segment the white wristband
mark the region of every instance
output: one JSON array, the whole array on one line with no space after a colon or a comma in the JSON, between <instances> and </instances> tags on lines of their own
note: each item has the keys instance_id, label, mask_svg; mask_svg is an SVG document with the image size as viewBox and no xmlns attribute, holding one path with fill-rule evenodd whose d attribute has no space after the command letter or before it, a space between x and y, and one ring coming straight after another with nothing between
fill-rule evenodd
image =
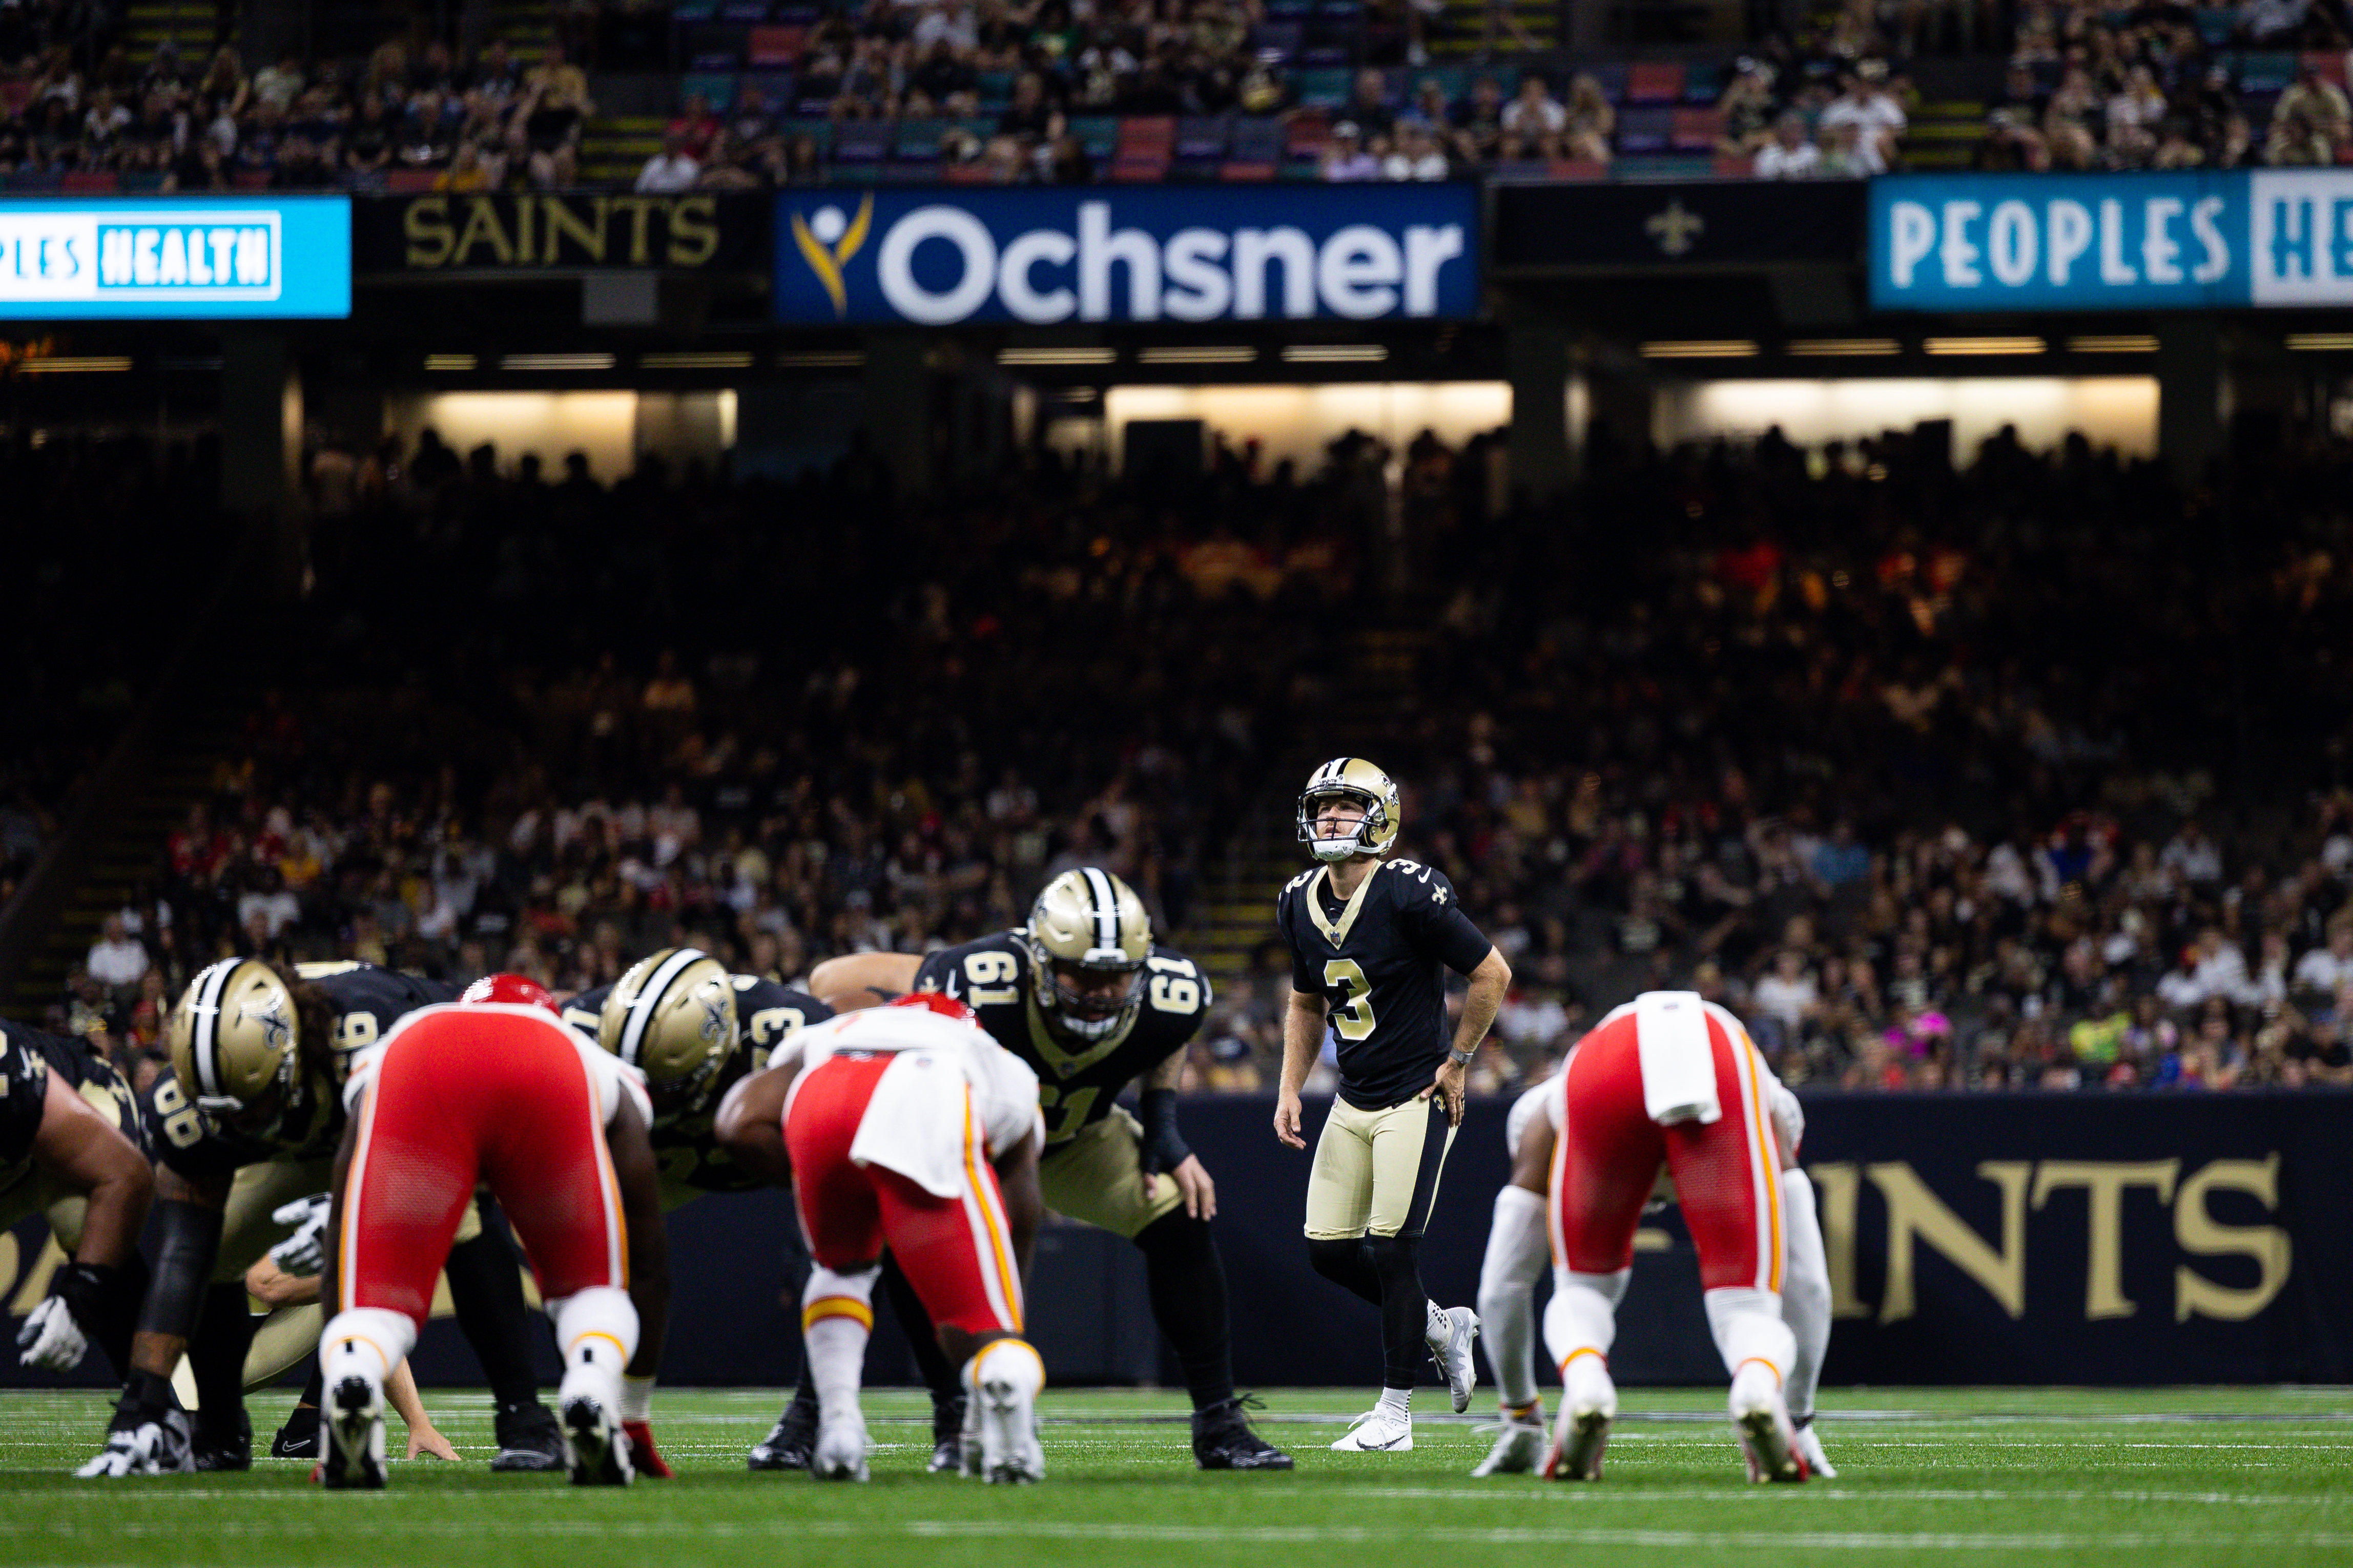
<instances>
[{"instance_id":1,"label":"white wristband","mask_svg":"<svg viewBox=\"0 0 2353 1568\"><path fill-rule=\"evenodd\" d=\"M622 1378L620 1414L624 1421L648 1422L650 1417L650 1407L656 1379L651 1376L640 1377L626 1374Z\"/></svg>"}]
</instances>

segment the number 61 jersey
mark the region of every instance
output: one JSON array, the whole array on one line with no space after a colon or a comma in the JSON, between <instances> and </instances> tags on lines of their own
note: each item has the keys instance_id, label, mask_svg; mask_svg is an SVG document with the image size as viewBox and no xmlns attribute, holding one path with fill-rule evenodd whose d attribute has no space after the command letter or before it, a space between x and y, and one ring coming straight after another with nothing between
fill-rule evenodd
<instances>
[{"instance_id":1,"label":"number 61 jersey","mask_svg":"<svg viewBox=\"0 0 2353 1568\"><path fill-rule=\"evenodd\" d=\"M1052 1032L1039 1004L1034 964L1024 929L1016 929L929 954L919 968L915 988L942 992L973 1008L990 1037L1037 1071L1049 1152L1109 1113L1121 1089L1183 1047L1199 1029L1210 998L1210 983L1190 960L1155 945L1147 958L1142 994L1130 1018L1101 1040L1062 1040Z\"/></svg>"}]
</instances>

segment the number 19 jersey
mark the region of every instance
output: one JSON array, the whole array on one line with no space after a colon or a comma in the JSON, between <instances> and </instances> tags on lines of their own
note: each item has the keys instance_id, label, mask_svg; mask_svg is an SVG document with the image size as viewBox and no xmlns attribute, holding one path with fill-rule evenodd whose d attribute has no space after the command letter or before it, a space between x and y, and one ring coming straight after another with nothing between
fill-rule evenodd
<instances>
[{"instance_id":1,"label":"number 19 jersey","mask_svg":"<svg viewBox=\"0 0 2353 1568\"><path fill-rule=\"evenodd\" d=\"M1377 861L1352 897L1343 901L1332 889L1328 868L1317 867L1289 882L1278 899L1277 924L1293 957L1293 984L1298 992L1324 997L1336 1040L1340 1098L1360 1110L1380 1110L1402 1103L1428 1087L1450 1047L1443 970L1467 973L1485 959L1493 945L1459 908L1453 889L1442 872L1416 861Z\"/></svg>"}]
</instances>

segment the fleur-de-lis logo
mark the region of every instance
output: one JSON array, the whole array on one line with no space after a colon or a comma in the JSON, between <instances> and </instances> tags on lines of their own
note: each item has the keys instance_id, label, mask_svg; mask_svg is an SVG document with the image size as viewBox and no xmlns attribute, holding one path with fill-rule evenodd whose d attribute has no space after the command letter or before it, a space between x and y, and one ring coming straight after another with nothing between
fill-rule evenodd
<instances>
[{"instance_id":1,"label":"fleur-de-lis logo","mask_svg":"<svg viewBox=\"0 0 2353 1568\"><path fill-rule=\"evenodd\" d=\"M724 1010L719 1003L706 997L700 997L699 1001L705 1014L705 1020L700 1031L702 1039L716 1044L724 1041L727 1032L727 1021Z\"/></svg>"},{"instance_id":2,"label":"fleur-de-lis logo","mask_svg":"<svg viewBox=\"0 0 2353 1568\"><path fill-rule=\"evenodd\" d=\"M291 1027L283 1012L281 998L272 995L264 1003L245 1007L245 1017L262 1028L266 1044L272 1050L281 1049L291 1041Z\"/></svg>"},{"instance_id":3,"label":"fleur-de-lis logo","mask_svg":"<svg viewBox=\"0 0 2353 1568\"><path fill-rule=\"evenodd\" d=\"M796 244L831 299L838 317L847 317L847 300L843 268L869 237L873 212L873 195L865 195L854 217L846 216L839 207L828 205L806 216L796 210L791 220Z\"/></svg>"}]
</instances>

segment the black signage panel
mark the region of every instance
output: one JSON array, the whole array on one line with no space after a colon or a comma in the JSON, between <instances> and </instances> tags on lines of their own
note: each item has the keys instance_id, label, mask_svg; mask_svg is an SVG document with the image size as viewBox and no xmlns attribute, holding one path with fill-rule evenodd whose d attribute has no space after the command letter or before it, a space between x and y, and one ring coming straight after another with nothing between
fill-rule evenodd
<instances>
[{"instance_id":1,"label":"black signage panel","mask_svg":"<svg viewBox=\"0 0 2353 1568\"><path fill-rule=\"evenodd\" d=\"M1498 275L1625 268L1654 271L1664 266L1725 267L1795 263L1858 264L1863 249L1867 187L1862 181L1836 182L1720 182L1670 184L1499 184L1493 190L1493 268Z\"/></svg>"}]
</instances>

